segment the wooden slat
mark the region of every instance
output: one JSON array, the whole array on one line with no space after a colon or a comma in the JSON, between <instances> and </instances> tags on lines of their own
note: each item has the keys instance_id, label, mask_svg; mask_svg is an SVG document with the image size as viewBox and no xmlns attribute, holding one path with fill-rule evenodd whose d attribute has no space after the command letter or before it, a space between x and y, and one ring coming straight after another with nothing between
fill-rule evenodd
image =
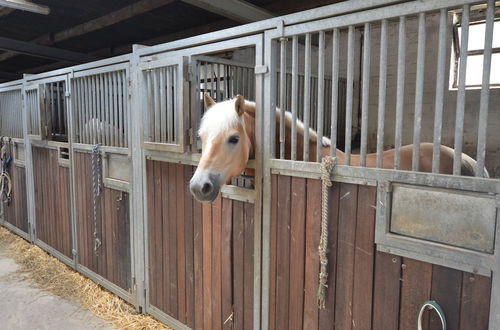
<instances>
[{"instance_id":1,"label":"wooden slat","mask_svg":"<svg viewBox=\"0 0 500 330\"><path fill-rule=\"evenodd\" d=\"M203 216L202 220L203 232L203 329L212 329L212 306L211 302L212 290L212 260L212 213L210 204L204 203L203 202L202 207Z\"/></svg>"},{"instance_id":2,"label":"wooden slat","mask_svg":"<svg viewBox=\"0 0 500 330\"><path fill-rule=\"evenodd\" d=\"M395 330L399 328L398 322L399 318L400 277L401 269L401 258L382 252L377 251L375 258L374 294L373 303L373 329Z\"/></svg>"},{"instance_id":3,"label":"wooden slat","mask_svg":"<svg viewBox=\"0 0 500 330\"><path fill-rule=\"evenodd\" d=\"M104 202L106 206L104 209L104 216L105 222L104 246L104 250L110 262L107 263L107 278L114 278L114 266L112 261L113 259L113 227L112 220L111 199L110 191L106 188L104 191ZM153 204L154 193L153 189L153 183L150 187L148 181L148 189L151 189L151 194L148 198L148 203ZM155 227L154 220L149 223ZM152 174L150 178L153 178ZM154 208L150 208L151 211ZM152 162L151 165L152 168Z\"/></svg>"},{"instance_id":4,"label":"wooden slat","mask_svg":"<svg viewBox=\"0 0 500 330\"><path fill-rule=\"evenodd\" d=\"M253 329L253 279L254 275L253 271L254 237L254 205L251 203L244 203L244 291L243 295L244 301L244 329Z\"/></svg>"},{"instance_id":5,"label":"wooden slat","mask_svg":"<svg viewBox=\"0 0 500 330\"><path fill-rule=\"evenodd\" d=\"M177 222L175 217L177 210L177 202L175 197L178 193L175 183L176 181L176 165L171 163L164 163L168 168L169 184L165 187L168 189L168 205L169 209L168 214L169 232L168 236L164 236L164 240L168 238L168 242L170 257L170 262L168 265L168 269L170 272L170 311L172 316L178 318L178 279L177 270L178 266L177 255ZM163 199L164 205L167 205L167 200ZM165 272L165 264L163 268Z\"/></svg>"},{"instance_id":6,"label":"wooden slat","mask_svg":"<svg viewBox=\"0 0 500 330\"><path fill-rule=\"evenodd\" d=\"M290 259L290 229L291 195L290 191L291 185L291 178L288 176L278 176L278 189L279 193L278 198L277 237L277 285L276 283L277 297L276 305L277 311L277 320L276 325L277 329L284 329L288 328L289 312Z\"/></svg>"},{"instance_id":7,"label":"wooden slat","mask_svg":"<svg viewBox=\"0 0 500 330\"><path fill-rule=\"evenodd\" d=\"M447 324L447 329L459 329L461 295L462 277L462 272L457 270L437 265L433 265L432 276L432 280L431 299L436 301L446 312ZM441 329L441 322L436 313L431 313L429 320L429 329Z\"/></svg>"},{"instance_id":8,"label":"wooden slat","mask_svg":"<svg viewBox=\"0 0 500 330\"><path fill-rule=\"evenodd\" d=\"M290 306L289 325L299 325L303 323L304 286L304 270L305 238L306 228L305 224L306 200L306 179L302 178L293 177L291 181L291 189L292 191L291 202L290 255L292 256L290 260Z\"/></svg>"},{"instance_id":9,"label":"wooden slat","mask_svg":"<svg viewBox=\"0 0 500 330\"><path fill-rule=\"evenodd\" d=\"M371 329L373 285L373 271L375 255L375 246L374 242L375 224L376 187L364 186L360 185L358 188L358 198L355 240L354 265L353 302L352 320L353 328L360 329Z\"/></svg>"},{"instance_id":10,"label":"wooden slat","mask_svg":"<svg viewBox=\"0 0 500 330\"><path fill-rule=\"evenodd\" d=\"M358 196L358 185L346 184L342 183L340 189L339 216L338 234L337 269L336 281L343 284L336 287L336 298L335 321L340 329L351 329L352 323L353 292L354 266L355 246L356 224L356 216Z\"/></svg>"},{"instance_id":11,"label":"wooden slat","mask_svg":"<svg viewBox=\"0 0 500 330\"><path fill-rule=\"evenodd\" d=\"M317 296L319 269L319 265L318 248L320 236L321 198L321 182L317 180L308 179L306 189L307 189L306 218L306 236L305 267L305 286L304 309L304 329L314 329L318 328L319 318L318 320Z\"/></svg>"},{"instance_id":12,"label":"wooden slat","mask_svg":"<svg viewBox=\"0 0 500 330\"><path fill-rule=\"evenodd\" d=\"M175 183L177 191L176 197L177 203L176 213L177 227L177 259L178 265L177 269L178 289L178 317L181 322L186 323L186 256L185 229L185 224L184 201L184 194L180 193L186 188L185 185L183 173L183 165L180 164L172 165L172 167L175 171L176 179Z\"/></svg>"},{"instance_id":13,"label":"wooden slat","mask_svg":"<svg viewBox=\"0 0 500 330\"><path fill-rule=\"evenodd\" d=\"M400 319L399 323L401 329L414 328L417 323L419 309L425 301L429 300L431 287L432 275L432 265L428 263L406 258L402 259L402 282L401 291L400 314ZM428 325L428 312L425 312L423 320L423 324Z\"/></svg>"},{"instance_id":14,"label":"wooden slat","mask_svg":"<svg viewBox=\"0 0 500 330\"><path fill-rule=\"evenodd\" d=\"M221 241L222 248L221 255L221 267L222 295L222 328L227 329L233 329L233 323L232 319L233 307L232 284L232 253L231 249L232 235L232 206L233 204L231 199L223 198L222 201L222 209L221 218L222 222Z\"/></svg>"},{"instance_id":15,"label":"wooden slat","mask_svg":"<svg viewBox=\"0 0 500 330\"><path fill-rule=\"evenodd\" d=\"M243 298L244 290L244 265L243 261L244 257L244 238L243 234L244 228L244 217L243 202L237 201L233 201L233 279L233 309L234 329L243 329L244 321L244 302Z\"/></svg>"},{"instance_id":16,"label":"wooden slat","mask_svg":"<svg viewBox=\"0 0 500 330\"><path fill-rule=\"evenodd\" d=\"M491 284L491 279L481 276L468 273L463 273L460 318L460 329L488 329L490 304Z\"/></svg>"},{"instance_id":17,"label":"wooden slat","mask_svg":"<svg viewBox=\"0 0 500 330\"><path fill-rule=\"evenodd\" d=\"M163 238L165 229L162 222L162 207L163 203L162 188L162 178L165 178L163 164L159 162L154 162L153 176L154 180L154 208L149 210L153 213L153 217L154 226L151 227L153 239L153 243L152 247L154 251L151 265L152 279L155 286L150 289L156 291L156 294L151 302L156 306L160 308L165 308L165 303L161 300L165 297L167 289L165 288L166 284L168 285L168 275L164 272L163 267L165 260L162 259L163 253L168 253L168 250L163 249Z\"/></svg>"},{"instance_id":18,"label":"wooden slat","mask_svg":"<svg viewBox=\"0 0 500 330\"><path fill-rule=\"evenodd\" d=\"M202 328L204 323L204 291L205 293L204 284L203 267L204 245L204 236L202 204L193 198L193 226L194 260L194 276L195 290L194 294L195 300L195 328Z\"/></svg>"},{"instance_id":19,"label":"wooden slat","mask_svg":"<svg viewBox=\"0 0 500 330\"><path fill-rule=\"evenodd\" d=\"M222 227L221 223L222 219L222 200L219 193L219 195L213 203L212 201L212 291L212 325L213 329L220 329L224 320L222 320L222 313L221 304L222 300L221 263L221 255L222 251L221 242L222 237L221 236Z\"/></svg>"},{"instance_id":20,"label":"wooden slat","mask_svg":"<svg viewBox=\"0 0 500 330\"><path fill-rule=\"evenodd\" d=\"M158 295L157 297L158 307L172 316L171 303L171 274L170 270L171 264L176 261L171 259L170 228L169 224L172 217L169 202L170 192L167 187L171 184L168 169L168 163L159 162L155 162L155 184L159 187L155 191L155 217L157 234L156 241L156 259L159 264L158 274L156 274L158 283Z\"/></svg>"},{"instance_id":21,"label":"wooden slat","mask_svg":"<svg viewBox=\"0 0 500 330\"><path fill-rule=\"evenodd\" d=\"M195 286L194 253L194 238L193 234L194 232L193 223L194 219L193 216L194 212L193 207L193 198L188 189L184 189L184 207L185 233L184 231L185 239L185 250L186 262L185 260L186 268L185 274L186 290L186 324L193 329L195 326L195 306L196 302L195 297ZM182 168L183 173L180 174L182 184L185 184L190 178L192 174L191 166L185 164Z\"/></svg>"}]
</instances>

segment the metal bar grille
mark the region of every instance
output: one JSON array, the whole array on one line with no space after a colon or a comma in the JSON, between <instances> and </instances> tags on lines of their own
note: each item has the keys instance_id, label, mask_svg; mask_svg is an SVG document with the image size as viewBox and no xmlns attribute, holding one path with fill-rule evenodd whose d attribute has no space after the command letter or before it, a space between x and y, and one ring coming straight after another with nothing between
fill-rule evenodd
<instances>
[{"instance_id":1,"label":"metal bar grille","mask_svg":"<svg viewBox=\"0 0 500 330\"><path fill-rule=\"evenodd\" d=\"M94 144L98 143L104 146L119 147L128 148L129 124L127 105L127 78L125 70L120 71L103 73L93 75L74 78L72 84L72 95L74 95L73 105L75 114L73 117L75 122L74 126L75 130L75 142L85 144Z\"/></svg>"},{"instance_id":2,"label":"metal bar grille","mask_svg":"<svg viewBox=\"0 0 500 330\"><path fill-rule=\"evenodd\" d=\"M22 96L20 88L19 90L14 90L2 92L0 94L0 136L5 136L13 138L23 138L22 107Z\"/></svg>"}]
</instances>

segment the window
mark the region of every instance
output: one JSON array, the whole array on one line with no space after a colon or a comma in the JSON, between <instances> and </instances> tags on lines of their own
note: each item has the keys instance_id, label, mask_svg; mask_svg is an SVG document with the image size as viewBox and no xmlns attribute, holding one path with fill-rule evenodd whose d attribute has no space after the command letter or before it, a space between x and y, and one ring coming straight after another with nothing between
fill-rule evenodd
<instances>
[{"instance_id":1,"label":"window","mask_svg":"<svg viewBox=\"0 0 500 330\"><path fill-rule=\"evenodd\" d=\"M482 81L485 36L485 25L484 16L482 20L473 20L474 15L471 11L471 21L469 27L469 37L467 49L466 83L466 87L471 88L481 87ZM490 76L490 86L500 87L500 54L500 21L494 21L493 36L492 54ZM460 24L461 19L455 17L455 23L453 31L453 57L454 67L452 81L452 87L457 89L459 76L461 37L462 27Z\"/></svg>"}]
</instances>

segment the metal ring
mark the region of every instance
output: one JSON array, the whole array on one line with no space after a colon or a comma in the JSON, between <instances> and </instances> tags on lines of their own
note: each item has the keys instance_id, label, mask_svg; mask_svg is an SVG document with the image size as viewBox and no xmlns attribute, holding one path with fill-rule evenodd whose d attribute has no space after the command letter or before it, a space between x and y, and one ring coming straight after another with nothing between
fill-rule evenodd
<instances>
[{"instance_id":1,"label":"metal ring","mask_svg":"<svg viewBox=\"0 0 500 330\"><path fill-rule=\"evenodd\" d=\"M425 302L424 302L419 311L417 328L418 330L422 330L422 319L423 313L426 307L429 307L429 309L434 309L438 315L441 321L442 326L442 330L446 330L446 320L444 312L440 305L435 301L427 301Z\"/></svg>"}]
</instances>

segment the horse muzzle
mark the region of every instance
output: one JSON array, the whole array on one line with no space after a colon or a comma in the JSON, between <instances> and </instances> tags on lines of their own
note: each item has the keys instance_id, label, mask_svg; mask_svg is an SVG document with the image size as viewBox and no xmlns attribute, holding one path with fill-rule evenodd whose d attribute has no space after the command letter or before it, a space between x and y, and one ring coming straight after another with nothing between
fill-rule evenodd
<instances>
[{"instance_id":1,"label":"horse muzzle","mask_svg":"<svg viewBox=\"0 0 500 330\"><path fill-rule=\"evenodd\" d=\"M220 185L222 174L215 172L203 171L199 172L197 170L191 179L189 186L191 194L200 202L212 202L216 199L218 195L220 190L221 184Z\"/></svg>"}]
</instances>

